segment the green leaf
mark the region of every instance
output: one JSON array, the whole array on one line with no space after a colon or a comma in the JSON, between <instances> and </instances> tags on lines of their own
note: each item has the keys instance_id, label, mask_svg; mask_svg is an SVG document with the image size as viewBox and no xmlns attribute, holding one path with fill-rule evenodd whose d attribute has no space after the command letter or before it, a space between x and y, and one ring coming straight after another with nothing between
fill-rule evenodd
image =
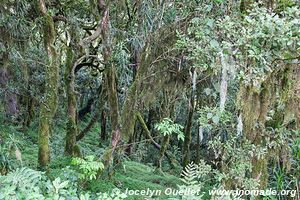
<instances>
[{"instance_id":1,"label":"green leaf","mask_svg":"<svg viewBox=\"0 0 300 200\"><path fill-rule=\"evenodd\" d=\"M214 24L214 20L212 19L208 19L206 24L210 27L212 28L213 24Z\"/></svg>"},{"instance_id":2,"label":"green leaf","mask_svg":"<svg viewBox=\"0 0 300 200\"><path fill-rule=\"evenodd\" d=\"M212 90L209 88L205 88L204 91L207 96L210 95Z\"/></svg>"},{"instance_id":3,"label":"green leaf","mask_svg":"<svg viewBox=\"0 0 300 200\"><path fill-rule=\"evenodd\" d=\"M185 136L183 135L185 134L178 134L177 139L180 140L184 141Z\"/></svg>"},{"instance_id":4,"label":"green leaf","mask_svg":"<svg viewBox=\"0 0 300 200\"><path fill-rule=\"evenodd\" d=\"M218 115L216 115L212 117L212 120L214 124L218 124L220 119Z\"/></svg>"},{"instance_id":5,"label":"green leaf","mask_svg":"<svg viewBox=\"0 0 300 200\"><path fill-rule=\"evenodd\" d=\"M213 114L211 113L207 113L207 119L211 119L213 116Z\"/></svg>"},{"instance_id":6,"label":"green leaf","mask_svg":"<svg viewBox=\"0 0 300 200\"><path fill-rule=\"evenodd\" d=\"M219 46L219 45L218 41L217 41L213 39L213 40L210 41L210 46L213 48L218 48Z\"/></svg>"}]
</instances>

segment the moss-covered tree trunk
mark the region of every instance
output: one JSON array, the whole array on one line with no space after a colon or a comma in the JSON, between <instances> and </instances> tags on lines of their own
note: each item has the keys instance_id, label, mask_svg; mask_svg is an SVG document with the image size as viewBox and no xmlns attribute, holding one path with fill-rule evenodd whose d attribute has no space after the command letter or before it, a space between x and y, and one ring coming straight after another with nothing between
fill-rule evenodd
<instances>
[{"instance_id":1,"label":"moss-covered tree trunk","mask_svg":"<svg viewBox=\"0 0 300 200\"><path fill-rule=\"evenodd\" d=\"M28 103L26 105L26 115L24 121L24 125L28 127L29 127L32 122L34 118L35 112L35 100L34 98L29 95L31 94L26 94L29 96L25 98L28 98ZM28 87L28 90L30 90L30 87Z\"/></svg>"},{"instance_id":2,"label":"moss-covered tree trunk","mask_svg":"<svg viewBox=\"0 0 300 200\"><path fill-rule=\"evenodd\" d=\"M135 56L136 68L136 72L134 80L132 84L126 97L121 116L122 131L122 135L127 140L133 135L135 126L136 119L135 114L145 104L145 96L152 90L157 90L157 88L161 87L158 82L152 84L152 88L146 88L144 82L146 79L145 77L149 76L149 73L153 64L153 60L155 60L157 55L163 54L164 50L164 45L173 44L176 38L175 35L176 33L169 27L165 28L167 29L162 29L151 35L146 39L145 44L141 52L138 52ZM165 64L162 60L162 63L157 63L155 64L158 69ZM162 38L161 35L167 36Z\"/></svg>"},{"instance_id":3,"label":"moss-covered tree trunk","mask_svg":"<svg viewBox=\"0 0 300 200\"><path fill-rule=\"evenodd\" d=\"M261 190L267 187L268 181L268 169L267 171L270 151L266 146L266 128L269 127L276 128L280 126L287 126L296 118L296 128L299 124L299 114L300 107L299 105L300 89L299 85L300 81L300 71L297 65L291 66L287 64L283 64L280 69L269 74L267 80L262 83L260 89L256 90L254 86L249 85L249 86L242 85L239 91L237 105L243 116L243 131L246 139L257 148L262 148L267 149L267 153L263 156L253 155L251 162L252 164L252 170L251 174L253 178L259 181ZM267 122L267 114L269 110L275 106L276 100L286 104L285 111L277 111L274 116L272 121ZM273 149L273 151L281 151L278 149ZM279 152L279 154L283 154L285 152ZM283 164L288 165L288 162Z\"/></svg>"},{"instance_id":4,"label":"moss-covered tree trunk","mask_svg":"<svg viewBox=\"0 0 300 200\"><path fill-rule=\"evenodd\" d=\"M267 113L271 105L272 107L275 91L274 93L273 73L270 73L267 80L261 83L261 88L257 88L251 84L246 86L247 85L242 84L238 93L238 99L237 104L242 114L243 128L244 137L252 144L258 149L262 148L267 149L266 145L265 136L266 129ZM257 152L251 159L252 169L251 176L258 181L260 185L260 189L264 189L267 187L268 179L268 173L267 169L268 165L268 152L264 155L257 155ZM258 2L257 0L242 0L240 6L240 11L245 14L247 14L251 11L251 7L253 3ZM273 0L263 0L261 5L270 9L274 8L273 7ZM250 61L249 66L253 65Z\"/></svg>"},{"instance_id":5,"label":"moss-covered tree trunk","mask_svg":"<svg viewBox=\"0 0 300 200\"><path fill-rule=\"evenodd\" d=\"M192 139L192 129L194 112L195 104L194 93L194 89L191 93L191 96L189 100L188 111L188 117L186 123L184 133L185 131L185 137L183 149L183 167L184 167L190 163L190 147Z\"/></svg>"},{"instance_id":6,"label":"moss-covered tree trunk","mask_svg":"<svg viewBox=\"0 0 300 200\"><path fill-rule=\"evenodd\" d=\"M269 83L267 85L263 85L261 91L255 91L252 86L241 86L238 96L238 107L242 113L243 119L243 131L246 139L257 148L265 148L265 139L263 136L265 132L265 126L268 109L271 104L271 92L269 87L273 84ZM268 157L267 155L261 156L255 154L252 158L252 171L251 173L253 178L259 181L261 190L262 189L266 188L268 180L268 174L267 169Z\"/></svg>"},{"instance_id":7,"label":"moss-covered tree trunk","mask_svg":"<svg viewBox=\"0 0 300 200\"><path fill-rule=\"evenodd\" d=\"M284 118L283 123L284 125L288 125L290 123L295 119L295 129L299 129L300 127L300 72L299 65L297 64L288 64L285 69L284 72L283 76L284 80L281 85L282 85L282 100L286 103L286 107L285 112L280 114L284 114Z\"/></svg>"},{"instance_id":8,"label":"moss-covered tree trunk","mask_svg":"<svg viewBox=\"0 0 300 200\"><path fill-rule=\"evenodd\" d=\"M57 101L58 81L59 77L58 68L59 63L58 62L57 54L55 48L55 29L53 20L47 10L45 2L42 0L37 0L37 5L38 11L41 15L43 20L43 31L44 45L46 50L48 63L45 68L45 92L40 108L39 134L38 141L39 148L38 153L38 162L40 168L44 168L49 164L50 160L50 149L49 142L51 125L55 114L57 109Z\"/></svg>"},{"instance_id":9,"label":"moss-covered tree trunk","mask_svg":"<svg viewBox=\"0 0 300 200\"><path fill-rule=\"evenodd\" d=\"M170 137L171 137L170 135L166 135L165 137L164 135L162 142L159 156L158 163L158 170L160 170L161 172L162 168L162 163L166 152L170 141Z\"/></svg>"},{"instance_id":10,"label":"moss-covered tree trunk","mask_svg":"<svg viewBox=\"0 0 300 200\"><path fill-rule=\"evenodd\" d=\"M65 79L68 107L68 115L67 130L66 137L65 154L68 155L75 156L75 152L77 152L75 149L76 141L76 137L78 133L77 118L77 105L75 89L75 74L74 69L75 71L74 62L74 53L71 47L68 47L67 50L66 60Z\"/></svg>"},{"instance_id":11,"label":"moss-covered tree trunk","mask_svg":"<svg viewBox=\"0 0 300 200\"><path fill-rule=\"evenodd\" d=\"M2 97L4 98L3 100L5 111L5 116L7 117L5 118L10 120L17 115L19 111L18 104L18 99L16 94L10 90L9 85L9 83L11 80L12 79L11 72L9 69L9 54L8 52L4 52L2 55L0 62L0 86L3 91L4 96ZM6 44L4 43L5 48L7 48Z\"/></svg>"},{"instance_id":12,"label":"moss-covered tree trunk","mask_svg":"<svg viewBox=\"0 0 300 200\"><path fill-rule=\"evenodd\" d=\"M114 65L111 61L111 46L110 29L110 25L109 6L103 1L99 1L99 7L102 13L101 30L102 42L103 46L103 50L102 52L105 65L106 65L105 80L107 91L109 108L110 110L110 117L112 132L112 139L111 144L105 154L104 159L104 163L107 168L112 164L113 160L113 154L117 146L121 139L120 123L119 116L119 107L117 89L116 70Z\"/></svg>"},{"instance_id":13,"label":"moss-covered tree trunk","mask_svg":"<svg viewBox=\"0 0 300 200\"><path fill-rule=\"evenodd\" d=\"M6 74L8 74L7 70L9 62L8 57L8 53L3 53L0 61L1 62L0 65L0 86L2 90L5 91L7 89L8 79L8 75ZM5 92L4 92L3 101L4 106L6 107Z\"/></svg>"}]
</instances>

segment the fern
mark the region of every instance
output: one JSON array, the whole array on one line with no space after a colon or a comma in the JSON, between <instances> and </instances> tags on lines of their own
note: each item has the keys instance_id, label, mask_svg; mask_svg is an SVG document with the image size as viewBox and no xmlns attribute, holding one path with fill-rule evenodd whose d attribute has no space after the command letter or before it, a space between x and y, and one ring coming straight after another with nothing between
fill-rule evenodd
<instances>
[{"instance_id":1,"label":"fern","mask_svg":"<svg viewBox=\"0 0 300 200\"><path fill-rule=\"evenodd\" d=\"M59 177L52 181L45 176L43 176L43 172L37 171L27 168L19 168L12 172L11 172L5 176L0 176L0 200L17 200L22 199L26 200L63 199L77 199L77 191L76 187L72 187L73 185L68 183L70 181L62 181Z\"/></svg>"},{"instance_id":2,"label":"fern","mask_svg":"<svg viewBox=\"0 0 300 200\"><path fill-rule=\"evenodd\" d=\"M39 187L39 184L42 178L42 172L37 171L27 168L19 168L12 172L11 172L5 176L0 176L0 199L10 200L13 199L43 199L43 196Z\"/></svg>"},{"instance_id":3,"label":"fern","mask_svg":"<svg viewBox=\"0 0 300 200\"><path fill-rule=\"evenodd\" d=\"M22 187L31 188L37 186L42 177L42 172L37 171L27 168L19 168L12 172L11 172L7 175L2 183L11 184L16 186L17 187Z\"/></svg>"},{"instance_id":4,"label":"fern","mask_svg":"<svg viewBox=\"0 0 300 200\"><path fill-rule=\"evenodd\" d=\"M197 184L197 180L196 180L198 176L197 173L198 170L196 169L198 168L196 164L192 163L188 164L182 172L181 176L183 177L182 180L186 185L192 185Z\"/></svg>"},{"instance_id":5,"label":"fern","mask_svg":"<svg viewBox=\"0 0 300 200\"><path fill-rule=\"evenodd\" d=\"M206 164L202 159L198 164L194 164L193 162L187 165L181 174L182 178L181 179L184 183L186 185L180 185L178 186L180 190L187 190L194 191L197 193L194 195L185 195L181 198L183 199L190 200L198 199L196 200L202 199L203 194L201 193L200 193L204 186L204 183L206 179L207 181L207 176L211 171L211 166Z\"/></svg>"}]
</instances>

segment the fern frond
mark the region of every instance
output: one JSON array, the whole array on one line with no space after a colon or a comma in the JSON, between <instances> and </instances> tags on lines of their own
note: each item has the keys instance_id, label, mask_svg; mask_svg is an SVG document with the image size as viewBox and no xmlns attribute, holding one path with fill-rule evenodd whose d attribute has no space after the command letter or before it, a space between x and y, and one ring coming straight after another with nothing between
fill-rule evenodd
<instances>
[{"instance_id":1,"label":"fern frond","mask_svg":"<svg viewBox=\"0 0 300 200\"><path fill-rule=\"evenodd\" d=\"M33 188L36 187L41 180L42 176L42 173L38 171L33 170L28 168L19 168L12 172L11 172L8 174L7 175L3 181L3 183L14 185L18 188L19 187Z\"/></svg>"},{"instance_id":2,"label":"fern frond","mask_svg":"<svg viewBox=\"0 0 300 200\"><path fill-rule=\"evenodd\" d=\"M182 172L181 176L183 177L182 180L185 184L189 185L193 185L197 183L197 168L198 168L196 164L192 163L188 164Z\"/></svg>"}]
</instances>

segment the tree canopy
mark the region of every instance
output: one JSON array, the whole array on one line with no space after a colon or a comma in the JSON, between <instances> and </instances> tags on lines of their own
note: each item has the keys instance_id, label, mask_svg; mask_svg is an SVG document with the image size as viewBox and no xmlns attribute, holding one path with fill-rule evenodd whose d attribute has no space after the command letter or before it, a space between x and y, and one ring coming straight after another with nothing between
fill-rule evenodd
<instances>
[{"instance_id":1,"label":"tree canopy","mask_svg":"<svg viewBox=\"0 0 300 200\"><path fill-rule=\"evenodd\" d=\"M238 199L288 199L299 198L300 156L300 5L298 0L211 0L75 0L1 0L0 13L0 199L189 199ZM262 190L275 189L277 194L213 194L211 190ZM181 194L177 191L198 191L194 194ZM149 190L147 194L142 194L142 190Z\"/></svg>"}]
</instances>

